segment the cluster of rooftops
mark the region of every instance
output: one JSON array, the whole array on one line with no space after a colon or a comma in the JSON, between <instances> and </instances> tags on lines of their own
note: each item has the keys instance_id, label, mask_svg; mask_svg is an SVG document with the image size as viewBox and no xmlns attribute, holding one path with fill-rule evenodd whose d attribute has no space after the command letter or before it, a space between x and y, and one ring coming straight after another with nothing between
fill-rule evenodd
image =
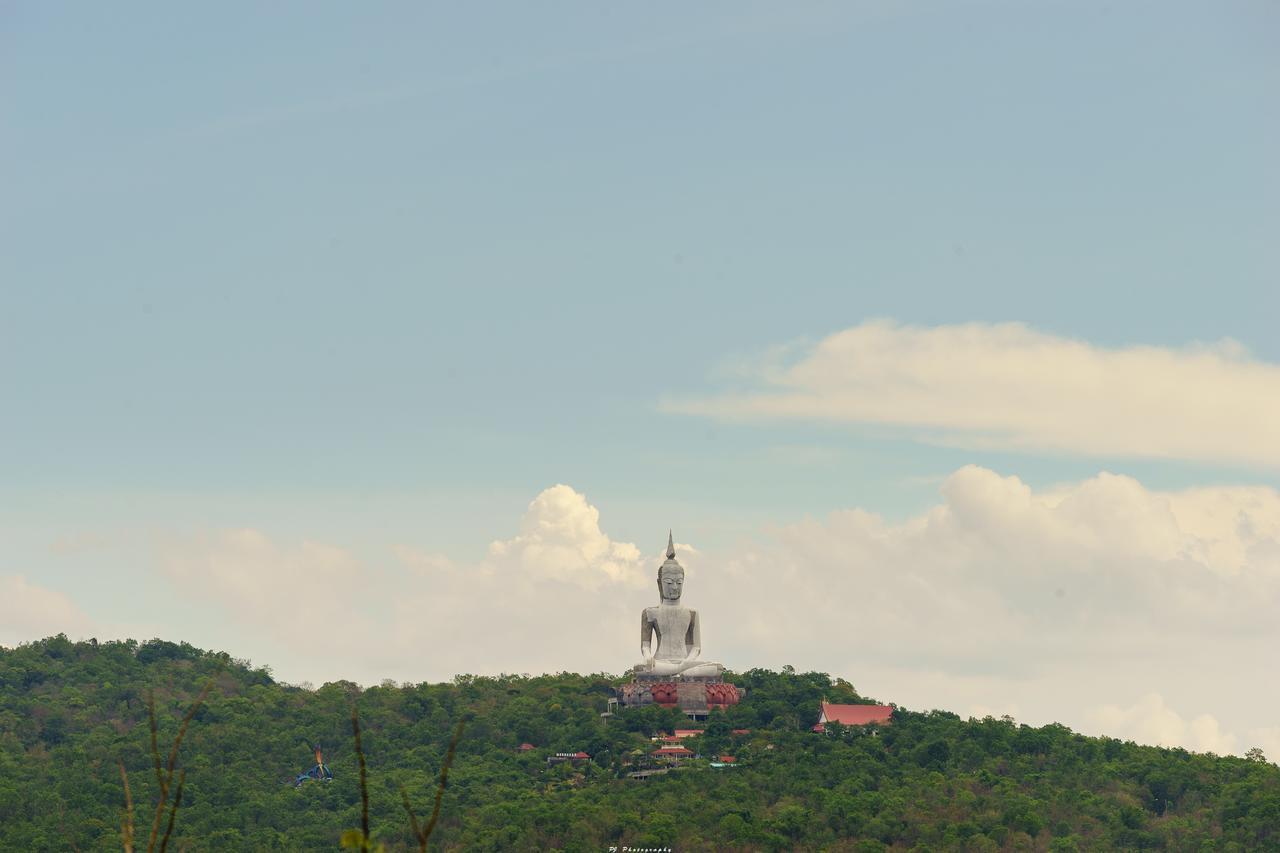
<instances>
[{"instance_id":1,"label":"cluster of rooftops","mask_svg":"<svg viewBox=\"0 0 1280 853\"><path fill-rule=\"evenodd\" d=\"M838 704L822 702L818 723L812 727L812 731L821 733L826 731L826 724L836 723L845 726L890 725L893 707L884 705ZM652 740L660 745L650 753L652 757L669 760L677 760L694 757L696 753L681 744L684 739L704 735L705 729L676 729L669 735L655 736ZM547 758L548 764L567 762L575 763L588 760L592 757L583 751L572 753L556 753ZM722 766L733 764L736 758L731 755L721 755L715 764ZM537 748L529 743L522 743L518 749L521 753L531 751ZM730 734L737 736L750 734L750 729L733 729Z\"/></svg>"},{"instance_id":2,"label":"cluster of rooftops","mask_svg":"<svg viewBox=\"0 0 1280 853\"><path fill-rule=\"evenodd\" d=\"M694 757L695 753L686 747L677 745L686 738L701 736L705 730L701 729L675 729L671 735L658 736L652 740L664 744L650 753L651 757L670 759L678 759ZM721 755L719 760L726 765L735 762L734 756ZM734 729L731 734L738 735L750 734L750 729Z\"/></svg>"}]
</instances>

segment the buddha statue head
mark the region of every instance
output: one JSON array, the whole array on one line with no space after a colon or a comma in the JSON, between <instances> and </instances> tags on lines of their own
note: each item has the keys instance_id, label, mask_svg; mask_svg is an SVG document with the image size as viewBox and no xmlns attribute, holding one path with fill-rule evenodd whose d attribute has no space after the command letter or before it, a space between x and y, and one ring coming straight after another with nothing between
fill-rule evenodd
<instances>
[{"instance_id":1,"label":"buddha statue head","mask_svg":"<svg viewBox=\"0 0 1280 853\"><path fill-rule=\"evenodd\" d=\"M661 599L664 603L677 604L681 598L685 572L683 567L676 561L673 540L670 531L666 559L658 569L657 581Z\"/></svg>"}]
</instances>

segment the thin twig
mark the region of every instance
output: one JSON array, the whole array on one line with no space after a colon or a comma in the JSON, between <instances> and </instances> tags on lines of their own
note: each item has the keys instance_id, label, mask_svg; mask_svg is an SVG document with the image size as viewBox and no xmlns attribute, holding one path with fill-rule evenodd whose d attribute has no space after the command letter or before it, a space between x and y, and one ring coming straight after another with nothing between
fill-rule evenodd
<instances>
[{"instance_id":1,"label":"thin twig","mask_svg":"<svg viewBox=\"0 0 1280 853\"><path fill-rule=\"evenodd\" d=\"M122 827L122 836L124 853L133 853L134 827L134 816L131 792L127 775L122 760L118 764L124 788L126 808L125 816Z\"/></svg>"},{"instance_id":2,"label":"thin twig","mask_svg":"<svg viewBox=\"0 0 1280 853\"><path fill-rule=\"evenodd\" d=\"M419 851L426 851L427 843L437 824L440 812L449 771L455 757L457 747L465 727L465 719L459 721L448 747L444 762L442 766L440 779L435 796L432 814L426 826L419 837Z\"/></svg>"},{"instance_id":3,"label":"thin twig","mask_svg":"<svg viewBox=\"0 0 1280 853\"><path fill-rule=\"evenodd\" d=\"M154 850L165 805L168 799L168 786L161 766L157 738L158 726L153 691L148 690L147 703L149 719L151 750L157 783L159 796L153 817L153 824L149 835L147 847L148 853Z\"/></svg>"},{"instance_id":4,"label":"thin twig","mask_svg":"<svg viewBox=\"0 0 1280 853\"><path fill-rule=\"evenodd\" d=\"M400 784L400 790L403 806L409 817L412 830L415 840L421 840L421 830L416 815L413 810L406 790L403 784Z\"/></svg>"},{"instance_id":5,"label":"thin twig","mask_svg":"<svg viewBox=\"0 0 1280 853\"><path fill-rule=\"evenodd\" d=\"M182 720L178 733L172 745L167 764L167 782L171 783L178 751L190 723L202 705L213 685L213 681L211 677L206 683Z\"/></svg>"},{"instance_id":6,"label":"thin twig","mask_svg":"<svg viewBox=\"0 0 1280 853\"><path fill-rule=\"evenodd\" d=\"M154 770L158 787L161 793L161 799L167 798L166 787L162 772L159 751L157 743L157 732L158 728L155 710L154 695L153 691L149 689L147 693L147 704L149 719L151 753L153 758Z\"/></svg>"},{"instance_id":7,"label":"thin twig","mask_svg":"<svg viewBox=\"0 0 1280 853\"><path fill-rule=\"evenodd\" d=\"M183 718L170 750L166 767L167 773L161 770L157 741L157 723L154 705L154 695L149 692L148 703L153 761L159 787L160 797L156 806L147 848L148 853L154 851L159 833L160 825L169 800L169 794L179 749L190 723L198 711L213 686L212 675L205 683L201 691ZM166 842L173 825L180 802L180 791L170 812L168 828L165 835Z\"/></svg>"},{"instance_id":8,"label":"thin twig","mask_svg":"<svg viewBox=\"0 0 1280 853\"><path fill-rule=\"evenodd\" d=\"M165 853L175 823L176 815L181 803L185 779L185 768L179 774L178 783L175 792L174 800L169 814L169 818L165 833L160 845L160 853Z\"/></svg>"},{"instance_id":9,"label":"thin twig","mask_svg":"<svg viewBox=\"0 0 1280 853\"><path fill-rule=\"evenodd\" d=\"M366 776L366 766L357 711L354 702L351 707L351 719L359 768L359 778L362 806L362 816L361 825L363 842L368 843L369 836L368 794Z\"/></svg>"}]
</instances>

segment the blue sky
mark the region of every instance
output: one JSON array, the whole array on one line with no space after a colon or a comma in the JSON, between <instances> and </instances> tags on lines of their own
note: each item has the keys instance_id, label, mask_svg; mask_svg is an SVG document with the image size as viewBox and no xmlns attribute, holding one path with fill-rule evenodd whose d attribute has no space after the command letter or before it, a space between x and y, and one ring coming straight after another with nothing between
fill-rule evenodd
<instances>
[{"instance_id":1,"label":"blue sky","mask_svg":"<svg viewBox=\"0 0 1280 853\"><path fill-rule=\"evenodd\" d=\"M322 541L376 563L403 544L466 564L482 561L490 541L511 538L535 496L561 482L587 497L610 538L657 552L667 529L725 562L778 527L858 507L901 523L935 507L945 478L972 464L1046 491L1111 470L1156 491L1280 484L1269 453L1133 452L1125 449L970 441L948 421L941 436L905 415L742 418L690 412L688 402L761 389L760 363L781 346L801 365L829 336L879 320L921 331L1017 323L1049 343L1074 341L1098 354L1150 347L1174 357L1229 339L1243 348L1198 388L1243 382L1236 401L1276 389L1280 192L1274 4L979 2L593 5L223 4L197 9L161 4L10 4L0 16L0 462L0 568L72 600L96 629L142 630L169 599L154 541L251 528L280 543ZM215 612L190 615L203 643L229 645ZM280 651L311 678L322 669Z\"/></svg>"}]
</instances>

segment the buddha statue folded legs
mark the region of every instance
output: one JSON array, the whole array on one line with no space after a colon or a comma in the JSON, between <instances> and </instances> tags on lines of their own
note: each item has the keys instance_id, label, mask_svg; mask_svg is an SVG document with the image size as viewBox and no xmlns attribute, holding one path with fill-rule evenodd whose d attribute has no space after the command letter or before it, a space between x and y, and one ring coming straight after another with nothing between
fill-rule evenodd
<instances>
[{"instance_id":1,"label":"buddha statue folded legs","mask_svg":"<svg viewBox=\"0 0 1280 853\"><path fill-rule=\"evenodd\" d=\"M678 676L690 678L718 678L724 673L724 666L713 662L655 660L646 664L637 665L634 669L635 674L659 676Z\"/></svg>"}]
</instances>

